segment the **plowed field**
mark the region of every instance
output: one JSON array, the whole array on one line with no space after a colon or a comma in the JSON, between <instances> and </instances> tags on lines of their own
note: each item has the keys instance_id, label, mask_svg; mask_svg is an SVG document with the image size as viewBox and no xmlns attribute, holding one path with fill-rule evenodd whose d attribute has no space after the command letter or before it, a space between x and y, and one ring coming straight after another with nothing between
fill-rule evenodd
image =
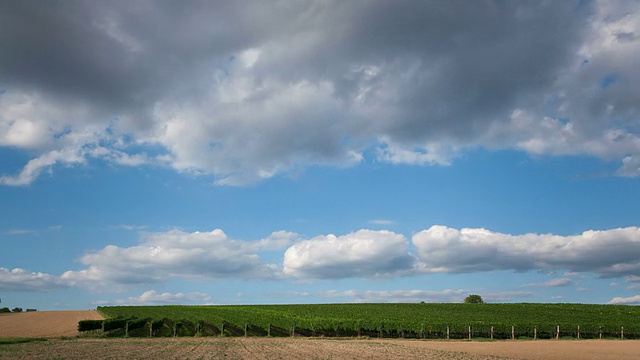
<instances>
[{"instance_id":1,"label":"plowed field","mask_svg":"<svg viewBox=\"0 0 640 360\"><path fill-rule=\"evenodd\" d=\"M472 342L462 341L446 341L350 339L290 338L168 338L130 339L77 339L69 340L51 339L47 341L7 345L0 345L0 359L52 359L63 358L68 360L96 358L105 359L267 359L404 359L478 360L482 359L581 360L609 359L624 360L638 359L640 352L640 341L596 340L573 341L569 340Z\"/></svg>"},{"instance_id":2,"label":"plowed field","mask_svg":"<svg viewBox=\"0 0 640 360\"><path fill-rule=\"evenodd\" d=\"M95 311L44 311L40 312L31 312L0 314L0 338L5 337L50 337L73 336L78 334L77 328L79 320L96 319L104 319L101 315Z\"/></svg>"}]
</instances>

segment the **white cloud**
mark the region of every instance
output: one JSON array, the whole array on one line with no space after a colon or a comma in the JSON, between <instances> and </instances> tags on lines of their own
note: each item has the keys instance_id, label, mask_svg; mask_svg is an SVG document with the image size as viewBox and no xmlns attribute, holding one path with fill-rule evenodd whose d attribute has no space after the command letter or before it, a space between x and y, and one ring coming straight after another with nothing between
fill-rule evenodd
<instances>
[{"instance_id":1,"label":"white cloud","mask_svg":"<svg viewBox=\"0 0 640 360\"><path fill-rule=\"evenodd\" d=\"M421 261L420 270L426 272L446 272L455 273L500 270L569 270L575 272L591 272L604 277L615 277L636 274L640 269L640 229L636 227L623 228L600 231L586 231L578 235L568 236L531 234L513 235L492 232L484 229L456 229L437 225L413 235L412 241L418 250L418 256Z\"/></svg>"},{"instance_id":2,"label":"white cloud","mask_svg":"<svg viewBox=\"0 0 640 360\"><path fill-rule=\"evenodd\" d=\"M67 286L67 283L56 276L40 272L29 272L23 269L17 268L10 270L6 268L0 268L0 289L7 291L51 291L62 288Z\"/></svg>"},{"instance_id":3,"label":"white cloud","mask_svg":"<svg viewBox=\"0 0 640 360\"><path fill-rule=\"evenodd\" d=\"M247 245L256 251L262 250L265 251L273 251L282 249L289 246L299 240L300 240L299 235L295 233L281 230L274 232L269 236L258 241L250 243Z\"/></svg>"},{"instance_id":4,"label":"white cloud","mask_svg":"<svg viewBox=\"0 0 640 360\"><path fill-rule=\"evenodd\" d=\"M379 161L386 162L393 164L422 165L450 165L452 156L456 151L452 149L446 149L444 144L430 144L414 149L409 150L397 145L390 144L388 140L382 142L388 145L378 147L376 156Z\"/></svg>"},{"instance_id":5,"label":"white cloud","mask_svg":"<svg viewBox=\"0 0 640 360\"><path fill-rule=\"evenodd\" d=\"M625 277L625 281L628 282L640 282L640 276L636 275L628 275L630 276Z\"/></svg>"},{"instance_id":6,"label":"white cloud","mask_svg":"<svg viewBox=\"0 0 640 360\"><path fill-rule=\"evenodd\" d=\"M559 278L543 282L529 283L521 286L525 287L558 287L571 285L573 283L571 279L567 278Z\"/></svg>"},{"instance_id":7,"label":"white cloud","mask_svg":"<svg viewBox=\"0 0 640 360\"><path fill-rule=\"evenodd\" d=\"M110 228L127 230L131 231L138 230L142 230L146 228L146 226L144 225L135 225L125 224L122 224L118 225L111 225Z\"/></svg>"},{"instance_id":8,"label":"white cloud","mask_svg":"<svg viewBox=\"0 0 640 360\"><path fill-rule=\"evenodd\" d=\"M205 279L231 277L268 279L277 277L279 271L275 265L263 263L254 250L265 246L258 243L245 242L231 239L221 230L188 233L176 230L162 233L147 234L140 245L125 248L109 245L100 250L86 254L79 261L88 267L78 271L67 271L60 277L72 284L95 287L105 283L125 284L157 282L170 278L193 279Z\"/></svg>"},{"instance_id":9,"label":"white cloud","mask_svg":"<svg viewBox=\"0 0 640 360\"><path fill-rule=\"evenodd\" d=\"M625 278L625 282L629 283L631 284L627 286L626 289L636 289L640 288L640 276L636 275L631 275L626 277Z\"/></svg>"},{"instance_id":10,"label":"white cloud","mask_svg":"<svg viewBox=\"0 0 640 360\"><path fill-rule=\"evenodd\" d=\"M582 285L571 278L596 275L600 277L623 278L630 288L637 288L640 278L636 275L640 266L640 228L633 227L596 231L586 231L579 235L563 236L548 234L513 235L493 232L485 229L457 229L435 225L413 235L411 248L406 236L386 230L359 230L342 236L322 235L306 240L292 232L278 231L260 240L246 241L231 239L221 230L188 233L180 230L143 234L139 245L127 247L109 245L99 250L88 252L79 259L83 268L67 271L59 276L42 273L31 273L21 269L0 269L0 289L45 290L68 286L77 286L100 290L123 291L136 284L161 282L173 279L193 280L229 278L247 279L278 280L288 277L293 281L307 281L315 279L398 277L432 273L463 273L501 270L563 272L564 277L522 285L530 287L549 287ZM276 257L282 254L282 264L267 263L263 259ZM529 296L530 292L512 292L513 297ZM382 299L383 294L372 294ZM496 293L496 297L508 295Z\"/></svg>"},{"instance_id":11,"label":"white cloud","mask_svg":"<svg viewBox=\"0 0 640 360\"><path fill-rule=\"evenodd\" d=\"M160 305L183 304L208 304L212 298L210 295L198 292L182 293L173 293L167 292L159 293L154 290L149 290L136 297L131 297L124 299L119 299L112 301L99 301L94 304L99 305L128 305L132 306L141 305Z\"/></svg>"},{"instance_id":12,"label":"white cloud","mask_svg":"<svg viewBox=\"0 0 640 360\"><path fill-rule=\"evenodd\" d=\"M368 290L364 291L356 290L349 290L343 291L331 290L317 294L318 296L326 298L346 298L350 299L349 301L366 303L370 302L377 303L416 303L424 301L430 303L461 303L470 292L464 289L446 289L442 290ZM499 302L510 301L517 298L525 298L534 295L530 292L511 292L508 291L504 292L491 292L482 294L484 302Z\"/></svg>"},{"instance_id":13,"label":"white cloud","mask_svg":"<svg viewBox=\"0 0 640 360\"><path fill-rule=\"evenodd\" d=\"M627 297L616 297L612 299L607 303L610 304L640 304L640 295L635 295L637 296Z\"/></svg>"},{"instance_id":14,"label":"white cloud","mask_svg":"<svg viewBox=\"0 0 640 360\"><path fill-rule=\"evenodd\" d=\"M324 278L371 277L399 274L410 271L415 259L407 253L409 244L405 236L388 231L360 230L349 234L338 237L334 235L318 236L312 239L300 241L287 249L284 255L284 273L295 277Z\"/></svg>"},{"instance_id":15,"label":"white cloud","mask_svg":"<svg viewBox=\"0 0 640 360\"><path fill-rule=\"evenodd\" d=\"M39 232L37 230L27 229L12 229L8 230L4 233L11 235L16 235L35 234Z\"/></svg>"},{"instance_id":16,"label":"white cloud","mask_svg":"<svg viewBox=\"0 0 640 360\"><path fill-rule=\"evenodd\" d=\"M415 303L423 301L433 303L462 302L467 293L464 289L446 289L444 290L376 290L368 290L364 291L354 290L341 291L331 290L319 294L319 296L327 298L349 298L350 301L367 303L370 302L377 303L381 302L392 303Z\"/></svg>"},{"instance_id":17,"label":"white cloud","mask_svg":"<svg viewBox=\"0 0 640 360\"><path fill-rule=\"evenodd\" d=\"M517 299L528 298L536 295L532 292L522 291L500 291L498 292L490 292L486 293L476 292L477 293L481 293L482 298L486 302L508 302Z\"/></svg>"},{"instance_id":18,"label":"white cloud","mask_svg":"<svg viewBox=\"0 0 640 360\"><path fill-rule=\"evenodd\" d=\"M0 85L0 146L29 151L34 157L16 174L1 174L0 185L28 185L46 170L82 164L95 158L125 166L155 165L199 175L210 175L218 185L243 185L317 165L348 166L362 161L369 152L379 161L420 166L453 163L457 156L476 147L514 149L537 155L586 155L621 163L618 175L640 176L639 74L637 67L640 44L636 30L640 21L640 4L602 0L593 2L505 3L495 6L484 3L418 2L399 7L384 1L343 3L303 1L292 6L247 2L185 6L178 14L169 3L127 4L106 2L75 4L2 5L0 28L4 75ZM41 45L65 42L65 48ZM172 23L157 20L172 16Z\"/></svg>"},{"instance_id":19,"label":"white cloud","mask_svg":"<svg viewBox=\"0 0 640 360\"><path fill-rule=\"evenodd\" d=\"M14 176L4 176L0 177L0 184L14 186L28 185L38 177L43 170L57 164L62 164L71 165L85 162L84 158L76 153L65 149L60 151L55 150L42 155L29 161L18 175Z\"/></svg>"},{"instance_id":20,"label":"white cloud","mask_svg":"<svg viewBox=\"0 0 640 360\"><path fill-rule=\"evenodd\" d=\"M376 225L394 225L396 222L392 220L384 219L372 219L374 220L369 220L368 223Z\"/></svg>"}]
</instances>

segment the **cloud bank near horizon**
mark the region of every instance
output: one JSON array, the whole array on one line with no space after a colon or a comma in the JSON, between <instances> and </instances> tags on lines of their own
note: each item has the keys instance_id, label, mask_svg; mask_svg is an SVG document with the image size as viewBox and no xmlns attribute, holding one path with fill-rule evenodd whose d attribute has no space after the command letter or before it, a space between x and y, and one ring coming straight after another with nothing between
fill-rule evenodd
<instances>
[{"instance_id":1,"label":"cloud bank near horizon","mask_svg":"<svg viewBox=\"0 0 640 360\"><path fill-rule=\"evenodd\" d=\"M45 171L62 167L82 166L97 159L121 166L159 166L190 174L211 176L218 185L243 185L317 165L347 167L367 159L392 164L430 165L454 163L457 156L475 148L520 150L535 156L585 155L620 164L617 175L640 176L639 74L638 70L640 3L601 0L579 2L472 2L460 7L458 2L338 2L334 1L270 4L254 1L221 4L201 2L180 5L150 2L3 2L0 7L0 120L0 146L30 155L30 160L14 173L0 174L0 185L29 185Z\"/></svg>"},{"instance_id":2,"label":"cloud bank near horizon","mask_svg":"<svg viewBox=\"0 0 640 360\"><path fill-rule=\"evenodd\" d=\"M67 271L59 276L42 273L32 273L22 269L0 269L0 289L15 291L46 291L64 287L80 287L96 290L107 288L121 289L175 279L207 281L228 278L272 281L359 278L397 277L446 273L451 274L496 271L569 271L561 278L555 278L544 282L520 284L525 287L555 287L577 285L571 278L578 274L589 274L604 278L622 278L632 289L638 282L637 274L640 270L640 246L640 228L632 227L596 231L590 230L576 235L532 234L514 235L492 232L485 229L457 229L435 224L428 229L415 233L410 240L403 235L386 230L359 230L342 236L320 235L307 240L291 232L279 231L257 241L246 241L229 238L221 229L205 232L186 232L178 230L142 234L139 245L128 247L109 245L100 250L88 252L79 259L84 269ZM354 299L376 299L383 301L411 297L411 293L371 293L367 294L340 294ZM282 264L269 263L264 260L266 252L282 254ZM149 293L147 301L161 302L163 298ZM615 304L634 299L611 299ZM514 296L524 296L531 292L514 292Z\"/></svg>"}]
</instances>

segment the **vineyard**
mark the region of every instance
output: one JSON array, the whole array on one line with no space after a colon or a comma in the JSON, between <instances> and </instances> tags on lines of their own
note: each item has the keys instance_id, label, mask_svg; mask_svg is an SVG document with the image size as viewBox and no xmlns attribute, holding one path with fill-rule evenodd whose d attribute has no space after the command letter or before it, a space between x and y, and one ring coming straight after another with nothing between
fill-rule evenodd
<instances>
[{"instance_id":1,"label":"vineyard","mask_svg":"<svg viewBox=\"0 0 640 360\"><path fill-rule=\"evenodd\" d=\"M615 338L640 339L640 307L617 305L542 304L326 304L304 305L246 305L224 306L127 306L99 307L98 311L107 319L80 321L79 331L94 331L108 336L155 337L178 336L304 336L349 337L364 336L386 338L420 338L443 339L492 338L496 339Z\"/></svg>"}]
</instances>

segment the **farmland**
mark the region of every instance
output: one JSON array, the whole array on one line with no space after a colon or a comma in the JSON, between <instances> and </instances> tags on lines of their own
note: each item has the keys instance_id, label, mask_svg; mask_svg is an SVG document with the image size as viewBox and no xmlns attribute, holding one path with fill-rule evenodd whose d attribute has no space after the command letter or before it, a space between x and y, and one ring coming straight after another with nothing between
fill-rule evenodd
<instances>
[{"instance_id":1,"label":"farmland","mask_svg":"<svg viewBox=\"0 0 640 360\"><path fill-rule=\"evenodd\" d=\"M631 340L627 341L593 340L569 341L542 340L536 341L499 341L487 342L452 340L448 341L356 339L283 338L206 337L202 338L149 339L129 338L107 339L53 339L28 343L0 345L0 358L4 360L15 359L64 359L68 360L96 358L107 359L318 359L391 359L486 360L490 359L497 360L635 360L640 350L640 341Z\"/></svg>"},{"instance_id":2,"label":"farmland","mask_svg":"<svg viewBox=\"0 0 640 360\"><path fill-rule=\"evenodd\" d=\"M99 307L98 311L109 319L105 323L107 332L113 336L136 336L218 336L222 334L229 336L313 336L340 337L363 336L385 338L423 338L442 339L491 338L499 339L520 338L552 339L557 338L620 338L635 339L640 338L640 307L604 305L564 304L316 304L312 305L254 305L220 306L134 306Z\"/></svg>"},{"instance_id":3,"label":"farmland","mask_svg":"<svg viewBox=\"0 0 640 360\"><path fill-rule=\"evenodd\" d=\"M0 339L9 337L13 338L48 337L74 336L78 334L77 325L80 320L95 319L103 319L96 311L43 311L41 312L26 312L20 313L0 314Z\"/></svg>"},{"instance_id":4,"label":"farmland","mask_svg":"<svg viewBox=\"0 0 640 360\"><path fill-rule=\"evenodd\" d=\"M122 329L114 329L106 332L98 331L78 334L76 321L80 315L87 319L100 319L95 311L76 312L72 311L44 312L0 315L0 330L6 330L3 336L0 331L0 359L57 359L116 358L147 359L167 358L178 359L394 359L472 359L583 360L635 360L640 350L640 340L586 340L488 341L396 339L368 337L356 338L305 337L277 336L267 337L247 336L228 336L234 334L225 330L225 336L186 336L186 332L175 338L149 338L121 337ZM171 315L170 311L175 308L185 311L184 306L149 307L158 312L158 316ZM632 307L620 307L620 319L629 320L636 308ZM614 316L617 308L606 306L598 315L605 318ZM204 307L187 307L211 312L225 307L208 306ZM584 309L573 309L577 315L582 311L590 312ZM130 335L134 336L137 331L146 329L132 329ZM41 338L19 338L23 336L37 336ZM325 305L313 305L324 309L328 311ZM135 307L125 307L130 310L143 309ZM390 306L403 308L402 304ZM199 319L203 313L196 313ZM388 305L382 305L383 311Z\"/></svg>"}]
</instances>

